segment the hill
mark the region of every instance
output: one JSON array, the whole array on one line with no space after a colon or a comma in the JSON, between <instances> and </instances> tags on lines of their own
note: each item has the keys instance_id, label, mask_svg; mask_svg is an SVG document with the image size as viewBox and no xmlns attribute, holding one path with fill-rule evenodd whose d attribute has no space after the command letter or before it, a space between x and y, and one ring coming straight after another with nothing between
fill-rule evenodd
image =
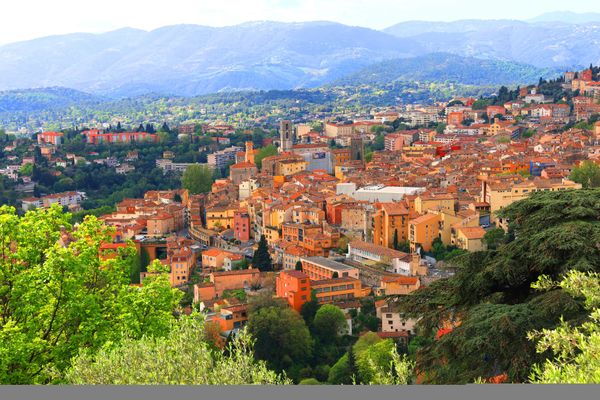
<instances>
[{"instance_id":1,"label":"hill","mask_svg":"<svg viewBox=\"0 0 600 400\"><path fill-rule=\"evenodd\" d=\"M53 87L49 88L29 89L20 90L4 91L0 92L0 113L5 112L18 112L25 111L29 112L36 111L43 111L53 109L60 109L74 105L89 104L96 104L105 100L103 98L87 93L71 89L59 87Z\"/></svg>"},{"instance_id":2,"label":"hill","mask_svg":"<svg viewBox=\"0 0 600 400\"><path fill-rule=\"evenodd\" d=\"M600 23L573 24L561 22L530 22L507 20L464 20L451 22L435 22L417 21L405 22L386 28L385 32L413 42L421 48L424 54L435 52L447 52L464 56L504 60L534 65L540 68L564 68L583 67L600 60Z\"/></svg>"},{"instance_id":3,"label":"hill","mask_svg":"<svg viewBox=\"0 0 600 400\"><path fill-rule=\"evenodd\" d=\"M288 23L270 22L256 22L221 28L192 25L177 25L160 28L149 32L133 29L123 29L103 34L73 34L49 37L11 44L0 47L0 90L55 86L68 87L92 93L118 97L128 97L151 92L188 96L228 90L290 89L300 87L313 87L340 77L376 61L414 55L420 52L419 46L410 41L374 30L328 22Z\"/></svg>"},{"instance_id":4,"label":"hill","mask_svg":"<svg viewBox=\"0 0 600 400\"><path fill-rule=\"evenodd\" d=\"M366 67L335 82L333 84L347 85L370 84L384 84L388 82L399 81L452 82L469 85L505 85L528 84L537 81L540 77L553 78L561 72L556 69L544 69L525 64L506 61L478 59L471 57L462 57L457 55L445 53L433 53L428 55L412 58L388 60Z\"/></svg>"}]
</instances>

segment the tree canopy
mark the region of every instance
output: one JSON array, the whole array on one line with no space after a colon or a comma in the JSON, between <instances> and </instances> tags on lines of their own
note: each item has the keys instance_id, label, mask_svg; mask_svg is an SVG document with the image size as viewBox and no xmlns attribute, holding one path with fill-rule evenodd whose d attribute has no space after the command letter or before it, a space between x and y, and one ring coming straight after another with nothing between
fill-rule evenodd
<instances>
[{"instance_id":1,"label":"tree canopy","mask_svg":"<svg viewBox=\"0 0 600 400\"><path fill-rule=\"evenodd\" d=\"M182 177L182 187L187 190L192 194L206 193L210 191L213 182L212 173L208 167L204 165L197 164L188 166Z\"/></svg>"},{"instance_id":2,"label":"tree canopy","mask_svg":"<svg viewBox=\"0 0 600 400\"><path fill-rule=\"evenodd\" d=\"M54 205L49 209L32 210L21 217L16 214L14 208L4 206L0 208L0 314L0 382L4 384L50 383L71 365L71 360L82 347L93 353L109 342L117 343L125 337L138 338L143 334L150 336L167 334L172 317L172 313L179 301L180 291L171 289L169 281L165 276L158 274L145 281L141 288L129 285L129 277L134 259L135 249L132 244L116 250L111 257L99 257L99 250L102 243L110 242L113 230L105 226L93 216L87 216L75 230L70 224L71 215L63 213L60 206Z\"/></svg>"},{"instance_id":3,"label":"tree canopy","mask_svg":"<svg viewBox=\"0 0 600 400\"><path fill-rule=\"evenodd\" d=\"M588 160L585 160L578 166L573 169L569 178L575 182L579 183L585 188L595 188L600 187L600 166L592 161Z\"/></svg>"},{"instance_id":4,"label":"tree canopy","mask_svg":"<svg viewBox=\"0 0 600 400\"><path fill-rule=\"evenodd\" d=\"M290 384L290 380L268 369L264 361L255 361L253 353L253 341L246 330L242 330L229 344L229 351L225 353L219 350L213 349L204 337L204 324L202 315L193 314L174 323L168 337L151 337L145 336L138 340L127 339L118 346L102 349L93 358L88 352L83 352L75 359L73 367L68 371L66 378L69 383L78 384L176 384L199 385Z\"/></svg>"},{"instance_id":5,"label":"tree canopy","mask_svg":"<svg viewBox=\"0 0 600 400\"><path fill-rule=\"evenodd\" d=\"M289 308L269 306L252 311L249 316L248 331L256 339L255 350L256 357L261 360L265 360L270 367L278 371L288 368L295 364L302 364L309 360L312 354L313 344L309 331L302 317L295 311Z\"/></svg>"},{"instance_id":6,"label":"tree canopy","mask_svg":"<svg viewBox=\"0 0 600 400\"><path fill-rule=\"evenodd\" d=\"M513 233L506 243L494 250L470 253L455 260L457 271L453 277L439 280L397 301L407 316L422 316L418 326L420 334L432 338L439 329L448 324L454 324L453 330L418 351L416 369L424 372L424 383L461 383L472 382L479 377L487 378L505 373L513 383L527 381L533 364L542 362L548 354L537 353L535 344L527 338L528 332L543 329L555 329L563 317L565 321L575 321L586 316L581 299L574 298L560 288L543 292L532 290L531 285L543 274L552 279L560 279L569 270L588 271L600 271L600 224L600 190L573 190L561 192L538 192L503 209L500 215L511 222Z\"/></svg>"}]
</instances>

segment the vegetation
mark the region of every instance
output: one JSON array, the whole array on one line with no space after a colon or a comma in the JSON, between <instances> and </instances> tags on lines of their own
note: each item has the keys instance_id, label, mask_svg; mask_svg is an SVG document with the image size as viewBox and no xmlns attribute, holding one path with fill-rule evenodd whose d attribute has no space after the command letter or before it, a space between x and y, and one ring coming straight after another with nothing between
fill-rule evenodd
<instances>
[{"instance_id":1,"label":"vegetation","mask_svg":"<svg viewBox=\"0 0 600 400\"><path fill-rule=\"evenodd\" d=\"M573 169L569 178L575 182L576 182L581 184L583 188L595 188L600 187L600 166L592 161L588 160L585 160L578 166Z\"/></svg>"},{"instance_id":2,"label":"vegetation","mask_svg":"<svg viewBox=\"0 0 600 400\"><path fill-rule=\"evenodd\" d=\"M103 348L94 357L85 351L76 358L66 377L67 382L74 384L138 384L235 385L258 384L290 384L290 380L268 369L264 361L255 361L253 353L253 342L248 333L244 330L232 340L226 353L212 349L204 337L204 328L203 317L194 313L191 317L184 317L173 323L172 329L167 337L157 337L145 336L138 340L126 339L119 346Z\"/></svg>"},{"instance_id":3,"label":"vegetation","mask_svg":"<svg viewBox=\"0 0 600 400\"><path fill-rule=\"evenodd\" d=\"M548 355L536 351L536 345L526 337L529 332L546 329L556 329L561 323L561 319L570 324L586 317L583 300L574 298L561 288L542 292L531 289L531 284L544 274L553 280L558 280L571 270L592 272L600 270L600 226L596 223L600 215L599 190L578 190L559 192L539 192L502 210L501 216L511 221L513 231L506 243L493 250L467 254L455 260L458 268L455 276L437 281L424 288L398 300L398 304L408 316L423 316L419 323L420 335L431 339L444 323L454 323L455 329L417 351L417 370L424 371L424 383L461 383L472 382L479 377L487 378L506 373L511 382L524 382L529 378L534 364L542 363Z\"/></svg>"},{"instance_id":4,"label":"vegetation","mask_svg":"<svg viewBox=\"0 0 600 400\"><path fill-rule=\"evenodd\" d=\"M98 256L101 243L110 241L112 230L104 226L94 216L89 216L74 230L70 224L71 215L62 213L60 206L54 205L51 209L30 211L23 217L16 216L14 208L0 207L0 235L3 239L0 243L0 310L0 383L8 384L50 383L71 366L71 361L81 348L87 348L91 355L108 343L118 343L124 338L139 339L142 335L161 336L168 332L174 310L179 302L180 292L171 289L168 277L158 274L147 279L141 289L129 285L130 271L135 252L133 245L119 249L114 258L102 259Z\"/></svg>"},{"instance_id":5,"label":"vegetation","mask_svg":"<svg viewBox=\"0 0 600 400\"><path fill-rule=\"evenodd\" d=\"M257 168L261 169L262 167L262 160L267 157L277 155L278 153L277 147L273 145L268 145L268 146L258 149L255 155L255 160L254 158L255 163L257 166Z\"/></svg>"},{"instance_id":6,"label":"vegetation","mask_svg":"<svg viewBox=\"0 0 600 400\"><path fill-rule=\"evenodd\" d=\"M586 309L589 314L584 322L577 327L562 320L556 329L546 329L529 333L529 339L538 340L536 349L538 353L545 353L552 350L556 357L534 366L530 378L533 383L570 384L581 384L600 383L600 360L598 356L600 352L600 282L600 275L596 273L588 273L572 270L559 282L554 282L546 276L541 276L533 287L540 290L553 290L560 288L575 298L582 298Z\"/></svg>"},{"instance_id":7,"label":"vegetation","mask_svg":"<svg viewBox=\"0 0 600 400\"><path fill-rule=\"evenodd\" d=\"M256 309L249 314L248 331L256 339L255 348L255 354L258 359L266 361L268 366L278 371L288 370L294 365L305 365L312 355L313 343L310 333L302 317L295 311L286 307L269 306Z\"/></svg>"},{"instance_id":8,"label":"vegetation","mask_svg":"<svg viewBox=\"0 0 600 400\"><path fill-rule=\"evenodd\" d=\"M273 269L272 261L271 256L269 252L268 245L265 236L261 234L261 237L259 241L257 250L254 253L252 261L253 268L257 268L261 271L272 271Z\"/></svg>"},{"instance_id":9,"label":"vegetation","mask_svg":"<svg viewBox=\"0 0 600 400\"><path fill-rule=\"evenodd\" d=\"M182 179L182 187L190 192L190 194L195 194L206 193L210 191L213 182L212 173L208 167L204 165L190 165L183 174Z\"/></svg>"}]
</instances>

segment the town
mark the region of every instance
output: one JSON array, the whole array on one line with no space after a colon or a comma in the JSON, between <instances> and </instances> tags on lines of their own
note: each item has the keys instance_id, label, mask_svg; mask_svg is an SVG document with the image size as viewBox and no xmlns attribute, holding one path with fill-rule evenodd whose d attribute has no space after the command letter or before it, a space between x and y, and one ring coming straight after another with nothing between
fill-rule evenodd
<instances>
[{"instance_id":1,"label":"town","mask_svg":"<svg viewBox=\"0 0 600 400\"><path fill-rule=\"evenodd\" d=\"M513 89L504 88L490 98L453 98L444 103L391 105L374 109L366 115L330 115L322 120L280 120L276 126L248 129L216 120L211 124L184 123L157 129L143 125L130 131L120 126L97 126L79 130L48 131L26 136L2 135L3 203L13 204L21 213L58 204L80 221L90 214L114 229L112 241L101 244L100 258L114 258L120 249L135 245L137 261L131 272L131 285L142 287L157 263L163 266L173 287L183 291L182 307L189 315L194 309L207 315L207 333L216 347L223 348L248 322L253 299L277 300L309 321L325 306L338 308L344 319L340 332L354 340L369 332L381 339L389 339L407 351L416 336L417 317L407 317L395 301L456 273L453 260L462 255L495 248L503 237L512 231L511 221L497 215L500 210L539 191L557 192L600 186L600 81L597 66L582 71L568 72L555 80ZM292 371L293 362L278 364L296 381L308 378L343 384L333 373L339 354L334 354L310 370ZM110 183L136 186L136 191L123 190L118 197L108 197ZM450 321L437 331L437 339L450 332L460 322ZM95 187L84 179L97 176Z\"/></svg>"}]
</instances>

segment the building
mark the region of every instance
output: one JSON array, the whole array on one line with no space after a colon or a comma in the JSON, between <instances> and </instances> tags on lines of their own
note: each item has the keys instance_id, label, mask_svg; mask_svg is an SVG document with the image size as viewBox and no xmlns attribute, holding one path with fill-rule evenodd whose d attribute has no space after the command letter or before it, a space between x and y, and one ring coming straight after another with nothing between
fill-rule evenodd
<instances>
[{"instance_id":1,"label":"building","mask_svg":"<svg viewBox=\"0 0 600 400\"><path fill-rule=\"evenodd\" d=\"M403 275L416 275L418 267L420 263L420 258L417 253L413 255L371 243L358 240L353 240L348 245L348 252L347 257L355 261L367 264L377 264L384 265L387 271Z\"/></svg>"},{"instance_id":2,"label":"building","mask_svg":"<svg viewBox=\"0 0 600 400\"><path fill-rule=\"evenodd\" d=\"M242 242L246 242L250 240L250 233L251 229L250 218L249 214L246 212L238 211L234 213L234 221L233 226L234 234L234 238Z\"/></svg>"},{"instance_id":3,"label":"building","mask_svg":"<svg viewBox=\"0 0 600 400\"><path fill-rule=\"evenodd\" d=\"M503 179L498 177L492 178L483 177L480 178L482 186L481 191L481 201L490 205L490 211L492 214L492 219L496 221L496 213L500 210L516 201L522 200L527 197L532 193L539 191L558 191L574 189L581 189L582 185L566 179L544 179L538 178L522 180L515 177L507 177Z\"/></svg>"},{"instance_id":4,"label":"building","mask_svg":"<svg viewBox=\"0 0 600 400\"><path fill-rule=\"evenodd\" d=\"M429 213L409 221L409 239L411 252L416 252L420 248L427 252L431 250L433 241L437 238L439 238L439 226L440 218L438 214Z\"/></svg>"},{"instance_id":5,"label":"building","mask_svg":"<svg viewBox=\"0 0 600 400\"><path fill-rule=\"evenodd\" d=\"M352 183L339 183L336 187L336 194L346 194L358 201L379 202L390 202L403 200L404 196L417 194L426 190L422 187L407 187L378 185L368 186L358 189L356 187L356 183L350 182Z\"/></svg>"},{"instance_id":6,"label":"building","mask_svg":"<svg viewBox=\"0 0 600 400\"><path fill-rule=\"evenodd\" d=\"M251 285L260 281L260 271L257 269L249 269L234 271L214 272L209 275L210 282L214 284L215 294L217 298L221 297L225 290L245 289L250 287Z\"/></svg>"},{"instance_id":7,"label":"building","mask_svg":"<svg viewBox=\"0 0 600 400\"><path fill-rule=\"evenodd\" d=\"M39 133L37 136L37 140L38 144L43 145L47 145L60 146L62 143L62 139L64 135L62 132L42 132L44 133Z\"/></svg>"},{"instance_id":8,"label":"building","mask_svg":"<svg viewBox=\"0 0 600 400\"><path fill-rule=\"evenodd\" d=\"M58 204L64 207L68 207L72 211L77 210L80 204L86 197L85 192L73 191L65 192L48 195L40 198L32 197L23 198L21 201L21 207L24 212L34 208L48 208L53 204Z\"/></svg>"},{"instance_id":9,"label":"building","mask_svg":"<svg viewBox=\"0 0 600 400\"><path fill-rule=\"evenodd\" d=\"M328 258L317 256L315 257L309 257L301 258L302 270L311 280L318 280L331 279L335 277L344 278L348 277L358 279L359 277L359 269Z\"/></svg>"},{"instance_id":10,"label":"building","mask_svg":"<svg viewBox=\"0 0 600 400\"><path fill-rule=\"evenodd\" d=\"M374 244L388 248L392 248L394 244L394 236L397 236L398 243L405 242L409 240L408 224L410 211L403 203L382 203L378 205L379 209L372 215L373 240Z\"/></svg>"},{"instance_id":11,"label":"building","mask_svg":"<svg viewBox=\"0 0 600 400\"><path fill-rule=\"evenodd\" d=\"M235 157L237 152L242 151L242 148L237 146L233 146L207 155L207 164L213 168L223 169L235 161Z\"/></svg>"},{"instance_id":12,"label":"building","mask_svg":"<svg viewBox=\"0 0 600 400\"><path fill-rule=\"evenodd\" d=\"M94 144L107 143L111 144L116 143L127 143L142 142L146 141L155 143L159 141L158 135L145 132L115 132L105 133L100 130L88 130L81 133L86 137L86 141L90 144Z\"/></svg>"},{"instance_id":13,"label":"building","mask_svg":"<svg viewBox=\"0 0 600 400\"><path fill-rule=\"evenodd\" d=\"M413 336L416 332L417 319L407 317L396 307L385 300L380 301L382 302L376 302L376 316L381 319L381 332L402 332L404 331Z\"/></svg>"},{"instance_id":14,"label":"building","mask_svg":"<svg viewBox=\"0 0 600 400\"><path fill-rule=\"evenodd\" d=\"M280 272L276 279L276 295L277 297L286 299L291 308L299 312L301 311L302 305L311 300L311 292L310 281L305 273L301 271L290 270Z\"/></svg>"},{"instance_id":15,"label":"building","mask_svg":"<svg viewBox=\"0 0 600 400\"><path fill-rule=\"evenodd\" d=\"M359 137L352 137L351 140L350 153L351 151L351 160L365 161L364 160L364 146L363 139Z\"/></svg>"},{"instance_id":16,"label":"building","mask_svg":"<svg viewBox=\"0 0 600 400\"><path fill-rule=\"evenodd\" d=\"M282 120L280 123L280 152L285 152L291 150L295 141L294 127L291 121L287 120Z\"/></svg>"},{"instance_id":17,"label":"building","mask_svg":"<svg viewBox=\"0 0 600 400\"><path fill-rule=\"evenodd\" d=\"M367 288L363 289L361 281L358 278L344 277L339 278L323 279L310 282L311 286L311 290L314 290L318 303L321 304L341 302L363 297L368 295L371 289Z\"/></svg>"},{"instance_id":18,"label":"building","mask_svg":"<svg viewBox=\"0 0 600 400\"><path fill-rule=\"evenodd\" d=\"M486 232L487 231L479 226L474 227L459 227L454 230L455 233L452 237L452 244L457 247L471 252L478 251L482 251L486 249L486 245L482 242Z\"/></svg>"},{"instance_id":19,"label":"building","mask_svg":"<svg viewBox=\"0 0 600 400\"><path fill-rule=\"evenodd\" d=\"M417 277L404 276L392 277L387 276L382 278L381 282L381 286L375 290L376 295L380 296L403 295L407 295L420 288L420 279Z\"/></svg>"}]
</instances>

